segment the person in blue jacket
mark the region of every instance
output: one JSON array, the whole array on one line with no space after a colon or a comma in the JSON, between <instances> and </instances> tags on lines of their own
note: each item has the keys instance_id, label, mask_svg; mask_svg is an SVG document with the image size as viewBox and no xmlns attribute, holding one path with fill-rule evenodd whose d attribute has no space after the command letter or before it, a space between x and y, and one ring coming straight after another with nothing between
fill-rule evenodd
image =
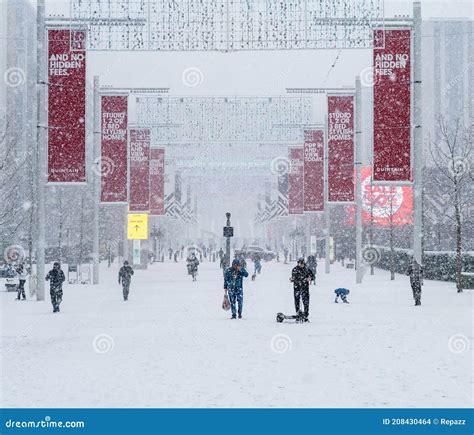
<instances>
[{"instance_id":1,"label":"person in blue jacket","mask_svg":"<svg viewBox=\"0 0 474 435\"><path fill-rule=\"evenodd\" d=\"M337 288L335 291L336 296L335 301L335 303L338 303L338 300L340 297L344 304L345 303L349 303L348 299L347 301L347 296L350 292L349 289L343 288Z\"/></svg>"},{"instance_id":2,"label":"person in blue jacket","mask_svg":"<svg viewBox=\"0 0 474 435\"><path fill-rule=\"evenodd\" d=\"M228 295L230 302L232 314L231 319L236 319L237 312L239 320L242 318L243 298L243 278L248 276L248 272L241 265L240 260L234 259L232 262L232 266L226 269L224 276L224 289L225 295ZM236 310L236 302L238 306L238 310Z\"/></svg>"}]
</instances>

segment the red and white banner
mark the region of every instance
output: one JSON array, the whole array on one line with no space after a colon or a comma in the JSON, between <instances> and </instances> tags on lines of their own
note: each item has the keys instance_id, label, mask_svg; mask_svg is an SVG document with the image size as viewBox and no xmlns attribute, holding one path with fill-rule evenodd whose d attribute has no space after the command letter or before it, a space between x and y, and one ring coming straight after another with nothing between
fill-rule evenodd
<instances>
[{"instance_id":1,"label":"red and white banner","mask_svg":"<svg viewBox=\"0 0 474 435\"><path fill-rule=\"evenodd\" d=\"M165 172L165 149L161 148L152 148L150 151L150 214L159 216L165 214L164 194Z\"/></svg>"},{"instance_id":2,"label":"red and white banner","mask_svg":"<svg viewBox=\"0 0 474 435\"><path fill-rule=\"evenodd\" d=\"M59 182L63 183L78 182L86 182L85 122L86 84L86 51L70 51L70 31L66 29L49 29L48 34L48 182ZM85 32L75 32L76 37L85 36Z\"/></svg>"},{"instance_id":3,"label":"red and white banner","mask_svg":"<svg viewBox=\"0 0 474 435\"><path fill-rule=\"evenodd\" d=\"M101 201L108 203L127 202L127 117L128 97L124 95L105 95L101 97L101 117L102 121L101 132L101 158L100 162L101 182Z\"/></svg>"},{"instance_id":4,"label":"red and white banner","mask_svg":"<svg viewBox=\"0 0 474 435\"><path fill-rule=\"evenodd\" d=\"M374 130L373 145L373 182L411 181L411 71L410 54L411 32L408 28L403 30L374 30L375 47L383 45L376 42L384 38L384 48L374 48L373 53L374 78L373 119Z\"/></svg>"},{"instance_id":5,"label":"red and white banner","mask_svg":"<svg viewBox=\"0 0 474 435\"><path fill-rule=\"evenodd\" d=\"M324 131L321 127L317 129L309 129L304 131L304 193L304 212L320 212L324 211Z\"/></svg>"},{"instance_id":6,"label":"red and white banner","mask_svg":"<svg viewBox=\"0 0 474 435\"><path fill-rule=\"evenodd\" d=\"M354 180L353 176L354 170L354 97L351 95L330 95L328 98L328 193L328 202L354 202Z\"/></svg>"},{"instance_id":7,"label":"red and white banner","mask_svg":"<svg viewBox=\"0 0 474 435\"><path fill-rule=\"evenodd\" d=\"M303 148L299 147L300 148L289 148L290 171L288 175L288 202L289 214L302 214L304 210L304 202L303 183L304 179L303 158Z\"/></svg>"},{"instance_id":8,"label":"red and white banner","mask_svg":"<svg viewBox=\"0 0 474 435\"><path fill-rule=\"evenodd\" d=\"M137 128L132 128L129 130L130 138L130 186L129 211L138 212L148 212L150 207L149 200L150 195L149 180L150 173L149 169L150 163L150 133L149 129Z\"/></svg>"},{"instance_id":9,"label":"red and white banner","mask_svg":"<svg viewBox=\"0 0 474 435\"><path fill-rule=\"evenodd\" d=\"M411 185L397 186L392 184L388 185L372 184L372 171L370 167L364 167L361 172L362 178L361 188L362 194L362 223L367 224L372 223L379 226L400 225L407 225L413 223L413 191ZM348 208L349 214L348 224L354 225L355 221L355 209L353 205Z\"/></svg>"}]
</instances>

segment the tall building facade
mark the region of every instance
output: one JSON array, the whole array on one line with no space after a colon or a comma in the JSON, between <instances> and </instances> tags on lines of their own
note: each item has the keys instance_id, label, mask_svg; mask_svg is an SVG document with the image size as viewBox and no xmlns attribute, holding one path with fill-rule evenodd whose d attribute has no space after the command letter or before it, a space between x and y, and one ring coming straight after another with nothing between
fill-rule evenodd
<instances>
[{"instance_id":1,"label":"tall building facade","mask_svg":"<svg viewBox=\"0 0 474 435\"><path fill-rule=\"evenodd\" d=\"M450 126L459 118L464 126L474 126L474 22L469 19L451 19L432 19L423 22L423 36L422 40L423 60L423 124L424 140L426 145L437 140L438 120L441 116Z\"/></svg>"}]
</instances>

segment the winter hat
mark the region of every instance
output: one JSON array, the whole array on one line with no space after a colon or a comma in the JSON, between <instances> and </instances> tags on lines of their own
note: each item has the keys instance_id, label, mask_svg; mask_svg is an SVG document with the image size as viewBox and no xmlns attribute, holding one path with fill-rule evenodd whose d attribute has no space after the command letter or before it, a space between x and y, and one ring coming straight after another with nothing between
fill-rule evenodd
<instances>
[{"instance_id":1,"label":"winter hat","mask_svg":"<svg viewBox=\"0 0 474 435\"><path fill-rule=\"evenodd\" d=\"M299 257L301 258L298 258L297 263L305 263L305 259L303 257Z\"/></svg>"},{"instance_id":2,"label":"winter hat","mask_svg":"<svg viewBox=\"0 0 474 435\"><path fill-rule=\"evenodd\" d=\"M232 266L240 266L240 260L238 259L234 259L232 262Z\"/></svg>"}]
</instances>

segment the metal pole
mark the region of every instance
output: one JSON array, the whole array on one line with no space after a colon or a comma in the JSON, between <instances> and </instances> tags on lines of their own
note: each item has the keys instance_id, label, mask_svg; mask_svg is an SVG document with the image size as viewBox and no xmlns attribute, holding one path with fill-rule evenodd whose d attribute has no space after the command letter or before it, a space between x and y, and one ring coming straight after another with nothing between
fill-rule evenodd
<instances>
[{"instance_id":1,"label":"metal pole","mask_svg":"<svg viewBox=\"0 0 474 435\"><path fill-rule=\"evenodd\" d=\"M423 230L422 219L422 185L423 163L422 132L422 119L421 112L422 90L421 39L421 28L422 24L421 11L421 4L418 0L413 3L413 18L414 22L413 33L413 52L412 62L414 74L413 77L413 102L414 104L413 115L413 189L414 199L413 204L414 210L413 214L414 218L413 229L413 257L420 266L422 263L422 234Z\"/></svg>"},{"instance_id":2,"label":"metal pole","mask_svg":"<svg viewBox=\"0 0 474 435\"><path fill-rule=\"evenodd\" d=\"M356 275L356 283L358 284L362 283L363 274L362 261L362 193L361 184L362 154L361 131L361 85L360 76L356 76L355 108L355 155L356 177L355 193L356 199L355 215L356 235L356 257L355 261Z\"/></svg>"},{"instance_id":3,"label":"metal pole","mask_svg":"<svg viewBox=\"0 0 474 435\"><path fill-rule=\"evenodd\" d=\"M326 201L325 210L326 227L325 248L325 272L326 274L330 273L330 210L329 205Z\"/></svg>"},{"instance_id":4,"label":"metal pole","mask_svg":"<svg viewBox=\"0 0 474 435\"><path fill-rule=\"evenodd\" d=\"M226 237L226 253L229 264L230 266L230 261L231 257L230 256L231 246L231 242L230 237ZM227 217L226 226L229 227L231 226L230 219L231 215L230 213L226 213L226 219Z\"/></svg>"},{"instance_id":5,"label":"metal pole","mask_svg":"<svg viewBox=\"0 0 474 435\"><path fill-rule=\"evenodd\" d=\"M93 216L93 284L95 285L99 284L99 211L100 191L99 187L101 170L100 153L101 126L100 117L100 91L99 93L100 81L99 76L94 76L93 87L93 100L94 104L93 113L94 117L93 124L93 161L95 166L95 170L91 171L92 175Z\"/></svg>"},{"instance_id":6,"label":"metal pole","mask_svg":"<svg viewBox=\"0 0 474 435\"><path fill-rule=\"evenodd\" d=\"M45 204L46 140L47 123L46 114L46 61L45 20L45 0L37 0L37 138L36 161L36 233L36 297L39 302L45 300L45 284L44 280L45 274Z\"/></svg>"},{"instance_id":7,"label":"metal pole","mask_svg":"<svg viewBox=\"0 0 474 435\"><path fill-rule=\"evenodd\" d=\"M128 205L125 205L123 214L124 218L123 233L123 261L129 260L129 251L128 230Z\"/></svg>"},{"instance_id":8,"label":"metal pole","mask_svg":"<svg viewBox=\"0 0 474 435\"><path fill-rule=\"evenodd\" d=\"M330 206L328 202L328 137L327 130L328 120L326 115L325 119L324 150L324 185L325 207L325 226L326 230L325 245L325 272L326 274L330 273L330 239L331 233L330 210Z\"/></svg>"}]
</instances>

